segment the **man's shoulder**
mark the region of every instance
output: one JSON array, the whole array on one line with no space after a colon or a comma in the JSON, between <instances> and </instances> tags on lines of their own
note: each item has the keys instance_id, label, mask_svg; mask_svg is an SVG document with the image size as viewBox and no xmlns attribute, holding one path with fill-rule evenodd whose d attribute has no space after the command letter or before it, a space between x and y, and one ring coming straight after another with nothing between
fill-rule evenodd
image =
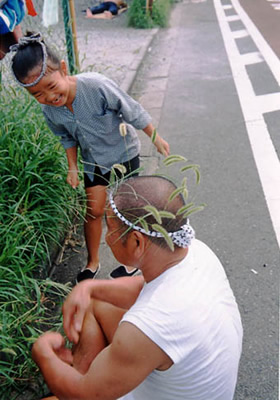
<instances>
[{"instance_id":1,"label":"man's shoulder","mask_svg":"<svg viewBox=\"0 0 280 400\"><path fill-rule=\"evenodd\" d=\"M194 253L198 259L200 258L204 258L209 261L207 262L213 261L211 262L216 262L220 263L220 261L217 256L214 252L207 244L202 241L198 239L194 239L192 242L190 249L191 249L192 253Z\"/></svg>"}]
</instances>

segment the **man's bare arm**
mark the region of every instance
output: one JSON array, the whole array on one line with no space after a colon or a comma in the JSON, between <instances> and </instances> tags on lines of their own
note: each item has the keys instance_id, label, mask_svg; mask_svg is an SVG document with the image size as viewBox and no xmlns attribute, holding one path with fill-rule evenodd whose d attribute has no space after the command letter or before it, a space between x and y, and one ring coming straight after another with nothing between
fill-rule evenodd
<instances>
[{"instance_id":1,"label":"man's bare arm","mask_svg":"<svg viewBox=\"0 0 280 400\"><path fill-rule=\"evenodd\" d=\"M63 306L63 317L64 330L68 338L72 342L77 343L79 339L79 334L81 331L84 317L93 298L94 299L104 301L124 309L129 309L137 298L144 284L144 280L142 276L137 276L135 277L119 278L115 280L86 280L76 285L72 291L68 296Z\"/></svg>"},{"instance_id":2,"label":"man's bare arm","mask_svg":"<svg viewBox=\"0 0 280 400\"><path fill-rule=\"evenodd\" d=\"M116 331L112 344L107 347L99 353L92 363L87 373L83 376L72 367L61 360L56 353L63 344L62 336L56 333L52 333L44 335L35 343L33 350L33 357L39 366L49 387L60 400L93 400L97 399L108 400L114 400L129 392L139 385L154 369L165 370L169 368L172 364L171 359L151 340L136 327L129 323L123 322Z\"/></svg>"}]
</instances>

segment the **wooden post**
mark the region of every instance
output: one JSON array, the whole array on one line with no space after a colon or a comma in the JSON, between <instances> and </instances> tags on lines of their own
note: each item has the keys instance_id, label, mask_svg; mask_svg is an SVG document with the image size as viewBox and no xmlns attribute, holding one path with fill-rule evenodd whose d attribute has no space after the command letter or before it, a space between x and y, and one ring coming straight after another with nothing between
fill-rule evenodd
<instances>
[{"instance_id":1,"label":"wooden post","mask_svg":"<svg viewBox=\"0 0 280 400\"><path fill-rule=\"evenodd\" d=\"M79 56L77 42L77 37L76 18L75 9L73 0L69 0L70 11L72 28L73 44L75 57L75 61L76 67L79 71L80 68L79 61Z\"/></svg>"},{"instance_id":2,"label":"wooden post","mask_svg":"<svg viewBox=\"0 0 280 400\"><path fill-rule=\"evenodd\" d=\"M152 15L153 0L146 0L146 13L150 15Z\"/></svg>"}]
</instances>

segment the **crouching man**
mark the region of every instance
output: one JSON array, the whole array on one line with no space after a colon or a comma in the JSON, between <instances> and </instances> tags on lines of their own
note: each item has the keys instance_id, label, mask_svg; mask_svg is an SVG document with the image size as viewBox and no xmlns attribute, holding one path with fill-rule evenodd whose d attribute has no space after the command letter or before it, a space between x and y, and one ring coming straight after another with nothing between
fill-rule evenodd
<instances>
[{"instance_id":1,"label":"crouching man","mask_svg":"<svg viewBox=\"0 0 280 400\"><path fill-rule=\"evenodd\" d=\"M41 336L34 344L32 354L52 392L61 400L111 400L121 398L125 400L233 400L242 345L242 325L237 305L222 265L216 256L204 243L195 239L193 229L178 211L184 206L184 200L180 194L170 201L170 196L176 188L169 180L156 176L141 176L126 180L110 192L106 214L107 229L106 240L116 258L120 263L138 268L142 271L142 276L110 280L87 280L80 283L70 293L63 306L64 329L69 340L74 343L73 350L65 348L63 338L59 333L49 332ZM164 230L158 228L159 219Z\"/></svg>"}]
</instances>

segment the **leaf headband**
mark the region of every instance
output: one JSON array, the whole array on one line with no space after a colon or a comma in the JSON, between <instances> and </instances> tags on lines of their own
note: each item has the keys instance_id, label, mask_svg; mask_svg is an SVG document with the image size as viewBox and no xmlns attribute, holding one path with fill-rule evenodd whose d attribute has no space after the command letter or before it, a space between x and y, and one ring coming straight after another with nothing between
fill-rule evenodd
<instances>
[{"instance_id":1,"label":"leaf headband","mask_svg":"<svg viewBox=\"0 0 280 400\"><path fill-rule=\"evenodd\" d=\"M16 76L12 67L12 72L15 79L18 84L23 87L32 87L36 85L42 78L45 74L47 67L47 59L48 57L45 43L43 42L43 38L40 32L39 33L33 34L33 35L20 38L18 43L11 46L10 47L10 51L12 52L16 52L27 46L32 43L37 43L41 45L42 51L42 67L40 75L32 82L26 84L20 81ZM12 60L13 61L15 55Z\"/></svg>"},{"instance_id":2,"label":"leaf headband","mask_svg":"<svg viewBox=\"0 0 280 400\"><path fill-rule=\"evenodd\" d=\"M195 233L194 230L189 223L189 220L187 220L187 223L181 227L181 229L175 232L168 232L168 235L171 239L173 243L180 247L185 248L190 246L191 242L195 237ZM159 232L146 230L134 224L126 219L119 211L113 199L113 192L110 192L108 197L112 209L115 215L124 223L131 228L151 237L163 238L165 236Z\"/></svg>"}]
</instances>

